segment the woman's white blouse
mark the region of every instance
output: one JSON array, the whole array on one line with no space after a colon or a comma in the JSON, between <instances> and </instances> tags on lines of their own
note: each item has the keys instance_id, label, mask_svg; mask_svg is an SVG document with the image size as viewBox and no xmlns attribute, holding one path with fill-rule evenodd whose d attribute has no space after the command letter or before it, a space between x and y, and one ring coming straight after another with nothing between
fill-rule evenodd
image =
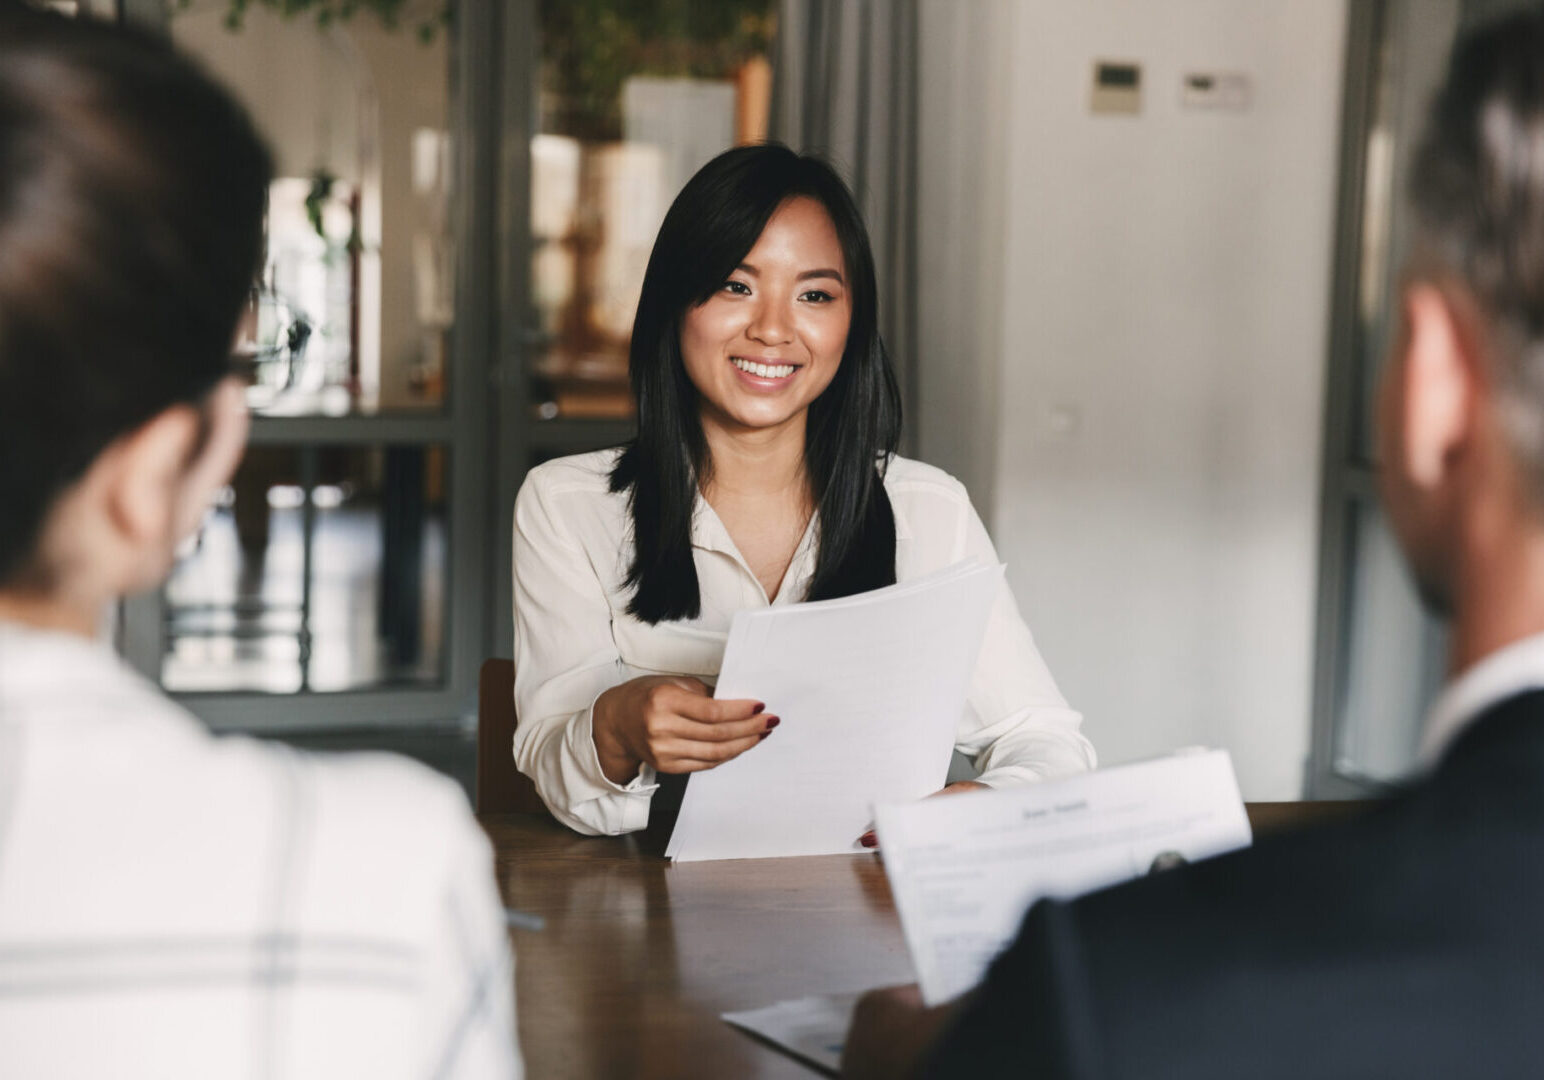
<instances>
[{"instance_id":1,"label":"woman's white blouse","mask_svg":"<svg viewBox=\"0 0 1544 1080\"><path fill-rule=\"evenodd\" d=\"M767 606L770 601L713 510L699 495L690 536L701 596L701 614L693 620L649 625L626 613L630 593L624 582L633 547L626 495L609 492L608 478L618 451L609 450L552 460L529 472L515 503L513 559L516 730L513 755L559 821L587 834L617 834L644 828L657 778L647 764L626 786L613 783L602 772L592 738L591 705L602 692L638 676L666 674L695 676L711 686L716 680L734 612ZM1095 765L1095 750L1080 732L1081 716L1063 700L1005 583L992 612L956 740L956 748L973 759L984 784L1003 786L1089 770ZM996 552L962 485L937 468L897 456L886 473L885 486L894 510L897 537L896 570L900 582L927 574L970 556L995 565ZM813 523L794 555L773 605L801 601L816 566Z\"/></svg>"}]
</instances>

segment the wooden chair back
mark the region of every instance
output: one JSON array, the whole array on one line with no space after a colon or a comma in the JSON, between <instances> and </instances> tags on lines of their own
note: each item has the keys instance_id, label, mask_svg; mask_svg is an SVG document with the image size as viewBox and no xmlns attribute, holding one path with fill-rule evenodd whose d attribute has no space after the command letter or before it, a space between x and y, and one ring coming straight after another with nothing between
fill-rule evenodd
<instances>
[{"instance_id":1,"label":"wooden chair back","mask_svg":"<svg viewBox=\"0 0 1544 1080\"><path fill-rule=\"evenodd\" d=\"M493 658L483 662L479 678L475 804L477 814L509 812L545 813L546 809L532 780L516 769L511 743L518 722L513 697L514 667L512 660Z\"/></svg>"}]
</instances>

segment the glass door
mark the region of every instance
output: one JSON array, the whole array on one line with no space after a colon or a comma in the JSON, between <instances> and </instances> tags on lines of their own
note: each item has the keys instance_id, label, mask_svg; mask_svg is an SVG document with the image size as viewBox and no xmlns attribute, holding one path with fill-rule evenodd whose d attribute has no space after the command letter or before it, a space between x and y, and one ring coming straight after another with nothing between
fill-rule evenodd
<instances>
[{"instance_id":1,"label":"glass door","mask_svg":"<svg viewBox=\"0 0 1544 1080\"><path fill-rule=\"evenodd\" d=\"M765 140L769 121L777 0L662 0L644 5L597 0L516 0L505 7L505 181L510 229L503 257L510 300L501 348L499 421L498 572L493 638L502 656L510 652L509 513L527 469L549 458L620 444L633 432L633 407L626 368L630 332L646 263L666 209L692 172L730 146Z\"/></svg>"},{"instance_id":2,"label":"glass door","mask_svg":"<svg viewBox=\"0 0 1544 1080\"><path fill-rule=\"evenodd\" d=\"M274 147L279 172L270 194L268 259L238 346L252 373L253 443L241 471L163 591L128 603L120 633L125 654L214 726L279 733L359 725L437 723L471 715L480 660L510 653L510 511L527 469L550 457L619 444L633 431L625 354L644 267L663 213L688 175L718 151L766 137L776 0L666 0L646 5L580 0L120 0L127 17L156 22L239 94Z\"/></svg>"},{"instance_id":3,"label":"glass door","mask_svg":"<svg viewBox=\"0 0 1544 1080\"><path fill-rule=\"evenodd\" d=\"M487 388L496 324L497 3L493 0L426 0L408 3L246 2L240 0L150 0L127 14L152 19L242 100L273 151L277 173L269 193L266 263L238 335L237 354L251 375L252 442L242 466L162 591L126 604L122 645L134 663L214 727L276 732L338 727L452 722L472 711L476 666L486 652L491 410Z\"/></svg>"}]
</instances>

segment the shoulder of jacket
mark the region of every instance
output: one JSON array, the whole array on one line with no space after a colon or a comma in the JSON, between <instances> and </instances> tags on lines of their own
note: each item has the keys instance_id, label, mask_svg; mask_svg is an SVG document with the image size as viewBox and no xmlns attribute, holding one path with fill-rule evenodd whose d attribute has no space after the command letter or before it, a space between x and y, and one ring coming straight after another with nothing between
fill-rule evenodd
<instances>
[{"instance_id":1,"label":"shoulder of jacket","mask_svg":"<svg viewBox=\"0 0 1544 1080\"><path fill-rule=\"evenodd\" d=\"M361 849L380 836L391 836L398 865L412 864L423 869L442 863L446 854L480 842L481 837L464 791L453 781L423 765L394 754L364 751L329 755L296 753L293 764L299 766L313 792L311 798L317 813L317 825L342 845Z\"/></svg>"}]
</instances>

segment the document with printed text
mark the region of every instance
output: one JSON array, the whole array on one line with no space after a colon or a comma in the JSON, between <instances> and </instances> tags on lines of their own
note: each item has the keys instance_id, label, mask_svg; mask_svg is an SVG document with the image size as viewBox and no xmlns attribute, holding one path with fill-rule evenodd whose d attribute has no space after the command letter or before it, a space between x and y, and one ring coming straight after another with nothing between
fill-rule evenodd
<instances>
[{"instance_id":1,"label":"document with printed text","mask_svg":"<svg viewBox=\"0 0 1544 1080\"><path fill-rule=\"evenodd\" d=\"M925 577L851 597L741 612L733 620L715 693L718 699L756 699L782 720L773 734L738 758L690 777L666 854L681 861L863 852L856 840L870 825L875 804L921 798L942 788L990 610L1000 595L1003 569L970 560Z\"/></svg>"},{"instance_id":2,"label":"document with printed text","mask_svg":"<svg viewBox=\"0 0 1544 1080\"><path fill-rule=\"evenodd\" d=\"M1252 835L1229 757L1225 751L1188 751L1177 755L1020 788L877 807L876 822L884 862L924 1000L931 1007L974 987L998 952L1013 939L1030 904L1043 897L1071 897L1178 864L1202 859L1250 845Z\"/></svg>"}]
</instances>

